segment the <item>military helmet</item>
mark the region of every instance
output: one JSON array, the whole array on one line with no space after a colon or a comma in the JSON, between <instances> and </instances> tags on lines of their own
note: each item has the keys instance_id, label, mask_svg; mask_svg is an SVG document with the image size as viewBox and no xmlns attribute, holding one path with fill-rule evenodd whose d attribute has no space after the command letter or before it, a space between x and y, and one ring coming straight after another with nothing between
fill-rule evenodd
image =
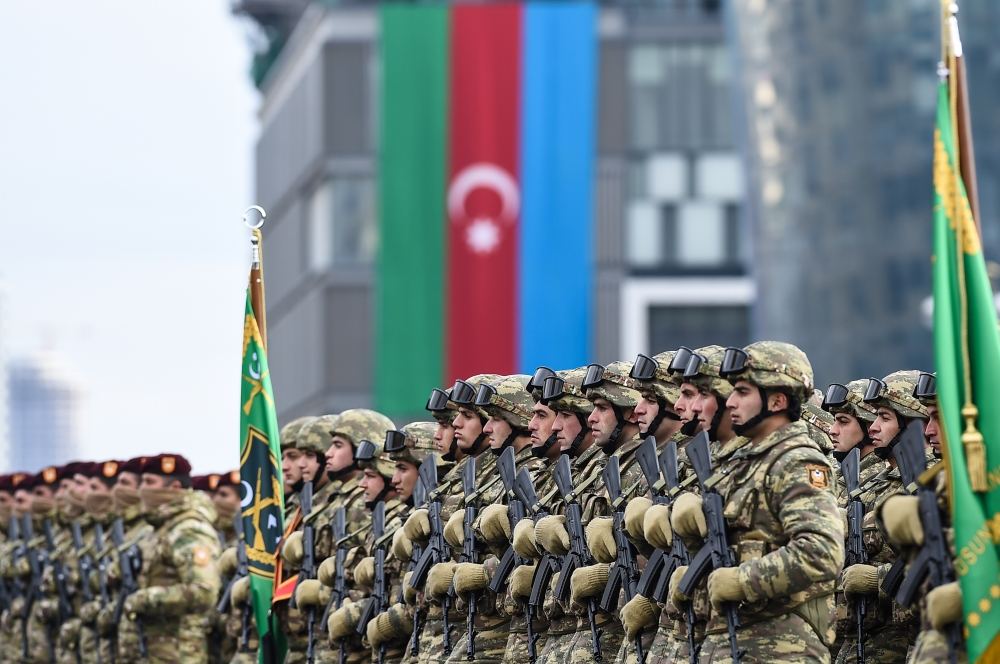
<instances>
[{"instance_id":1,"label":"military helmet","mask_svg":"<svg viewBox=\"0 0 1000 664\"><path fill-rule=\"evenodd\" d=\"M593 403L586 398L581 390L580 385L586 374L586 366L577 369L557 371L555 376L547 377L544 383L541 402L553 410L559 412L569 412L588 417L593 409Z\"/></svg>"},{"instance_id":2,"label":"military helmet","mask_svg":"<svg viewBox=\"0 0 1000 664\"><path fill-rule=\"evenodd\" d=\"M833 449L832 441L830 434L834 421L834 416L822 408L824 396L821 391L814 389L810 398L802 403L801 412L801 420L806 422L809 435L825 452Z\"/></svg>"},{"instance_id":3,"label":"military helmet","mask_svg":"<svg viewBox=\"0 0 1000 664\"><path fill-rule=\"evenodd\" d=\"M588 365L581 387L588 400L603 398L619 408L634 408L641 396L630 384L630 375L631 367L628 362L617 361L606 365L594 364Z\"/></svg>"},{"instance_id":4,"label":"military helmet","mask_svg":"<svg viewBox=\"0 0 1000 664\"><path fill-rule=\"evenodd\" d=\"M313 453L319 456L324 456L330 446L334 427L339 416L334 414L329 414L312 418L301 426L295 437L295 447L299 450Z\"/></svg>"},{"instance_id":5,"label":"military helmet","mask_svg":"<svg viewBox=\"0 0 1000 664\"><path fill-rule=\"evenodd\" d=\"M687 365L681 375L682 382L688 382L701 389L706 389L725 401L732 392L733 388L731 383L720 376L719 372L725 352L724 347L717 345L709 345L695 350L690 357Z\"/></svg>"},{"instance_id":6,"label":"military helmet","mask_svg":"<svg viewBox=\"0 0 1000 664\"><path fill-rule=\"evenodd\" d=\"M869 379L864 396L864 402L876 408L881 407L887 407L904 417L911 418L927 418L929 414L926 406L913 396L914 391L918 385L920 372L915 370L903 370L891 373L880 380L873 378Z\"/></svg>"},{"instance_id":7,"label":"military helmet","mask_svg":"<svg viewBox=\"0 0 1000 664\"><path fill-rule=\"evenodd\" d=\"M296 448L296 439L302 428L316 418L312 416L304 416L292 420L284 425L280 430L279 437L281 450Z\"/></svg>"},{"instance_id":8,"label":"military helmet","mask_svg":"<svg viewBox=\"0 0 1000 664\"><path fill-rule=\"evenodd\" d=\"M483 409L490 416L504 419L515 429L526 430L532 416L533 396L527 391L531 377L520 374L515 374L496 381L485 381L480 383L475 402L476 406Z\"/></svg>"},{"instance_id":9,"label":"military helmet","mask_svg":"<svg viewBox=\"0 0 1000 664\"><path fill-rule=\"evenodd\" d=\"M541 402L545 379L556 375L556 372L547 366L538 366L535 371L528 381L525 389L532 397L535 402Z\"/></svg>"},{"instance_id":10,"label":"military helmet","mask_svg":"<svg viewBox=\"0 0 1000 664\"><path fill-rule=\"evenodd\" d=\"M485 382L495 382L504 377L497 374L477 374L465 380L457 379L449 392L448 405L456 411L461 407L466 408L476 413L485 421L490 415L483 409L475 405L476 396L480 385Z\"/></svg>"},{"instance_id":11,"label":"military helmet","mask_svg":"<svg viewBox=\"0 0 1000 664\"><path fill-rule=\"evenodd\" d=\"M926 406L933 406L937 404L936 373L921 372L918 378L917 383L912 392L912 396Z\"/></svg>"},{"instance_id":12,"label":"military helmet","mask_svg":"<svg viewBox=\"0 0 1000 664\"><path fill-rule=\"evenodd\" d=\"M337 417L332 430L332 435L340 435L349 441L356 449L362 440L377 441L381 444L385 436L385 432L395 428L394 423L386 416L374 410L361 408L345 410Z\"/></svg>"},{"instance_id":13,"label":"military helmet","mask_svg":"<svg viewBox=\"0 0 1000 664\"><path fill-rule=\"evenodd\" d=\"M411 423L398 430L390 430L386 432L385 441L385 449L393 461L405 461L418 466L427 458L436 451L434 436L437 426L435 422L424 421Z\"/></svg>"},{"instance_id":14,"label":"military helmet","mask_svg":"<svg viewBox=\"0 0 1000 664\"><path fill-rule=\"evenodd\" d=\"M438 388L432 389L429 397L426 403L425 408L437 422L446 425L451 425L457 412L450 399L451 388L444 389Z\"/></svg>"},{"instance_id":15,"label":"military helmet","mask_svg":"<svg viewBox=\"0 0 1000 664\"><path fill-rule=\"evenodd\" d=\"M864 396L868 383L866 379L852 381L846 384L833 383L828 386L821 404L823 410L832 414L845 413L852 416L862 424L862 428L866 428L864 424L874 422L876 415L876 409L864 401Z\"/></svg>"},{"instance_id":16,"label":"military helmet","mask_svg":"<svg viewBox=\"0 0 1000 664\"><path fill-rule=\"evenodd\" d=\"M793 344L777 341L759 341L748 345L741 349L731 347L726 349L719 375L733 383L741 379L746 380L763 389L782 389L789 390L802 401L810 396L813 386L813 371L808 358L804 352Z\"/></svg>"},{"instance_id":17,"label":"military helmet","mask_svg":"<svg viewBox=\"0 0 1000 664\"><path fill-rule=\"evenodd\" d=\"M383 440L379 438L378 442L367 439L363 439L358 442L355 457L356 463L360 469L372 469L388 481L390 481L395 471L395 462L385 450Z\"/></svg>"},{"instance_id":18,"label":"military helmet","mask_svg":"<svg viewBox=\"0 0 1000 664\"><path fill-rule=\"evenodd\" d=\"M665 351L652 357L642 354L638 354L630 370L630 386L644 396L651 395L657 400L672 406L680 396L679 383L666 369L674 358L675 351Z\"/></svg>"}]
</instances>

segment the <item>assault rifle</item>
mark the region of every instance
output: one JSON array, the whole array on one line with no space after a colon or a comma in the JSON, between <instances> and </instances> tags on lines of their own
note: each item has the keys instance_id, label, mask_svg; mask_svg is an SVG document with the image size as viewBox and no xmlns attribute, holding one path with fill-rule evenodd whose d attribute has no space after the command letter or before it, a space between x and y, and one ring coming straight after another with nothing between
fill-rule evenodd
<instances>
[{"instance_id":1,"label":"assault rifle","mask_svg":"<svg viewBox=\"0 0 1000 664\"><path fill-rule=\"evenodd\" d=\"M415 606L413 613L413 625L410 651L411 657L416 657L419 653L420 643L419 636L423 626L423 613L419 606ZM418 478L413 488L412 499L414 508L425 506L427 499L427 490L423 478L423 470L421 467L418 471ZM407 571L412 573L417 562L422 556L422 547L414 543ZM437 464L435 455L431 455L428 459L424 460L422 465L429 463ZM404 600L405 590L401 583L400 596L400 601Z\"/></svg>"},{"instance_id":2,"label":"assault rifle","mask_svg":"<svg viewBox=\"0 0 1000 664\"><path fill-rule=\"evenodd\" d=\"M236 546L237 566L225 589L215 610L221 614L226 614L230 611L232 590L237 582L249 574L249 564L247 555L242 513L237 513L234 518L234 526L236 538ZM238 647L242 653L248 646L249 638L251 602L247 600L241 608L241 631Z\"/></svg>"},{"instance_id":3,"label":"assault rifle","mask_svg":"<svg viewBox=\"0 0 1000 664\"><path fill-rule=\"evenodd\" d=\"M332 611L341 607L346 591L346 586L344 572L344 564L347 551L344 545L347 539L346 522L346 511L344 506L340 505L335 510L330 522L331 531L335 554L335 577L332 591L320 622L320 631L327 630L328 617Z\"/></svg>"},{"instance_id":4,"label":"assault rifle","mask_svg":"<svg viewBox=\"0 0 1000 664\"><path fill-rule=\"evenodd\" d=\"M525 504L518 496L515 490L516 473L513 447L508 447L501 454L498 460L500 474L507 498L509 523L512 532L517 523L526 516ZM496 572L488 587L492 592L500 594L507 583L510 575L516 566L529 564L528 560L518 555L511 544L506 550L501 558ZM526 616L527 630L527 637L529 644L537 639L532 622L532 616L527 613L527 602L522 602L521 607Z\"/></svg>"},{"instance_id":5,"label":"assault rifle","mask_svg":"<svg viewBox=\"0 0 1000 664\"><path fill-rule=\"evenodd\" d=\"M845 568L857 564L867 564L869 560L863 539L863 523L865 508L860 496L860 450L855 446L840 464L840 471L845 480L848 493L847 516L848 529L845 562ZM867 611L867 597L861 596L854 600L853 611L856 623L856 657L859 664L864 664L865 659L864 640L864 622Z\"/></svg>"},{"instance_id":6,"label":"assault rifle","mask_svg":"<svg viewBox=\"0 0 1000 664\"><path fill-rule=\"evenodd\" d=\"M652 502L656 504L667 504L669 501L666 495L666 485L660 474L656 450L656 442L654 436L648 436L636 450L636 458L650 491ZM657 548L650 555L639 579L636 589L637 593L649 598L662 602L662 598L655 598L655 590L669 560L668 552Z\"/></svg>"},{"instance_id":7,"label":"assault rifle","mask_svg":"<svg viewBox=\"0 0 1000 664\"><path fill-rule=\"evenodd\" d=\"M917 555L912 561L895 597L896 602L905 607L911 605L925 580L929 580L929 587L933 588L956 581L935 490L921 481L920 476L926 469L925 442L922 423L915 420L907 426L893 450L904 486L906 490L917 495L921 523L924 534L924 542ZM961 642L960 624L956 622L950 624L943 630L948 643L949 661L954 664L957 657L957 650Z\"/></svg>"},{"instance_id":8,"label":"assault rifle","mask_svg":"<svg viewBox=\"0 0 1000 664\"><path fill-rule=\"evenodd\" d=\"M46 551L46 559L52 567L57 593L57 599L58 621L60 625L68 620L73 611L68 588L69 579L61 557L57 553L55 541L51 520L44 519L42 525Z\"/></svg>"},{"instance_id":9,"label":"assault rifle","mask_svg":"<svg viewBox=\"0 0 1000 664\"><path fill-rule=\"evenodd\" d=\"M561 455L557 463L554 472L554 479L565 504L566 526L570 541L570 550L564 558L562 569L555 591L556 598L564 602L569 599L571 577L576 568L593 565L593 559L585 541L582 519L582 510L573 486L569 456ZM600 642L601 631L596 624L597 601L593 596L587 599L587 614L591 635L592 654L596 662L602 661Z\"/></svg>"},{"instance_id":10,"label":"assault rifle","mask_svg":"<svg viewBox=\"0 0 1000 664\"><path fill-rule=\"evenodd\" d=\"M110 597L108 589L107 562L106 558L103 554L105 543L104 525L98 522L95 523L94 542L94 548L97 555L96 567L97 571L99 592L101 600L101 608L107 606Z\"/></svg>"},{"instance_id":11,"label":"assault rifle","mask_svg":"<svg viewBox=\"0 0 1000 664\"><path fill-rule=\"evenodd\" d=\"M79 521L74 520L71 524L71 535L73 543L77 556L82 597L85 602L90 602L93 598L90 582L94 566L93 558L90 552L86 548L82 534L82 529Z\"/></svg>"},{"instance_id":12,"label":"assault rifle","mask_svg":"<svg viewBox=\"0 0 1000 664\"><path fill-rule=\"evenodd\" d=\"M313 524L307 519L312 510L313 486L312 481L307 481L300 492L300 506L303 517L303 535L302 539L303 553L303 558L295 585L295 591L302 581L315 578L316 570L314 544L315 546L315 533ZM314 634L316 615L315 607L310 605L304 612L307 630L306 660L307 664L313 664L314 658L315 634ZM289 606L297 609L294 592Z\"/></svg>"},{"instance_id":13,"label":"assault rifle","mask_svg":"<svg viewBox=\"0 0 1000 664\"><path fill-rule=\"evenodd\" d=\"M22 637L22 654L26 661L29 657L29 646L28 623L34 603L43 597L41 587L44 569L44 554L40 555L31 542L34 537L33 524L30 513L22 517L21 535L29 565L31 576L26 593L21 625ZM55 662L55 650L54 637L51 630L47 630L50 660Z\"/></svg>"},{"instance_id":14,"label":"assault rifle","mask_svg":"<svg viewBox=\"0 0 1000 664\"><path fill-rule=\"evenodd\" d=\"M364 610L355 630L358 635L365 636L369 622L387 608L387 590L385 582L385 505L384 501L378 501L373 509L372 524L375 545L374 550L374 578L372 595ZM378 664L383 662L385 649L384 644L379 647L378 658Z\"/></svg>"},{"instance_id":15,"label":"assault rifle","mask_svg":"<svg viewBox=\"0 0 1000 664\"><path fill-rule=\"evenodd\" d=\"M476 494L476 457L470 457L463 470L462 477L462 484L465 497L464 522L464 535L462 561L468 563L478 563L478 555L475 538L474 524L478 513ZM467 599L467 640L466 655L468 661L475 660L475 616L477 609L477 596L475 591L469 591Z\"/></svg>"},{"instance_id":16,"label":"assault rifle","mask_svg":"<svg viewBox=\"0 0 1000 664\"><path fill-rule=\"evenodd\" d=\"M682 489L679 479L677 443L670 440L659 456L659 464L666 486L666 492L672 504L680 494ZM666 565L659 584L654 592L657 601L664 601L668 592L670 578L678 566L688 566L690 561L689 553L681 538L675 535L673 538L669 564ZM696 644L694 639L695 625L695 616L693 603L689 602L685 608L685 620L687 628L687 635L689 658L690 664L696 664L699 658L700 644Z\"/></svg>"},{"instance_id":17,"label":"assault rifle","mask_svg":"<svg viewBox=\"0 0 1000 664\"><path fill-rule=\"evenodd\" d=\"M451 557L443 535L443 525L441 515L441 498L438 486L436 455L431 455L429 459L434 459L435 463L422 463L419 472L428 493L428 516L430 527L430 535L428 543L414 568L410 586L419 591L423 589L430 568L435 564L446 562ZM442 600L443 618L443 651L446 656L452 651L449 618L451 606L451 597L446 593Z\"/></svg>"},{"instance_id":18,"label":"assault rifle","mask_svg":"<svg viewBox=\"0 0 1000 664\"><path fill-rule=\"evenodd\" d=\"M528 651L530 664L534 664L537 659L537 642L540 636L532 629L532 621L540 615L544 600L544 594L548 589L552 575L559 571L560 565L559 559L545 550L533 573L531 589L525 610L528 626ZM539 502L528 472L523 468L516 474L513 490L519 500L526 508L536 522L543 517L548 515L548 509Z\"/></svg>"},{"instance_id":19,"label":"assault rifle","mask_svg":"<svg viewBox=\"0 0 1000 664\"><path fill-rule=\"evenodd\" d=\"M626 601L631 600L636 594L636 586L639 576L637 553L625 533L624 526L624 512L626 499L622 492L620 468L620 458L616 455L610 455L602 473L613 514L612 532L614 536L617 556L598 607L606 613L616 613L620 590L624 592ZM634 646L638 662L644 664L646 656L642 643L642 636L641 632L634 637Z\"/></svg>"},{"instance_id":20,"label":"assault rifle","mask_svg":"<svg viewBox=\"0 0 1000 664\"><path fill-rule=\"evenodd\" d=\"M113 615L113 621L114 625L120 625L124 609L124 604L127 597L139 589L138 576L142 568L142 557L141 552L136 542L126 546L124 535L123 519L119 518L114 521L112 529L112 541L119 554L119 565L121 576L121 587ZM138 636L138 642L141 658L145 659L148 655L147 645L141 620L137 616L134 622ZM113 631L113 652L117 651L118 629Z\"/></svg>"},{"instance_id":21,"label":"assault rifle","mask_svg":"<svg viewBox=\"0 0 1000 664\"><path fill-rule=\"evenodd\" d=\"M735 561L729 548L724 513L724 500L715 488L716 480L712 476L712 466L707 432L702 432L688 443L686 450L701 488L704 514L708 530L707 541L691 561L688 571L680 581L679 588L682 593L691 597L700 581L708 575L712 570L735 566ZM722 605L726 616L732 662L741 662L743 653L738 649L736 634L739 627L739 617L735 606L731 601Z\"/></svg>"}]
</instances>

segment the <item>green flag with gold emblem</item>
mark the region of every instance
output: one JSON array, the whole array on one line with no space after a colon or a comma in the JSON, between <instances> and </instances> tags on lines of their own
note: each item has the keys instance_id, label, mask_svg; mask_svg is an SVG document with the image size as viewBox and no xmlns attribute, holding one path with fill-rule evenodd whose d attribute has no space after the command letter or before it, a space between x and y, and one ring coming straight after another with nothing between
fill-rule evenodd
<instances>
[{"instance_id":1,"label":"green flag with gold emblem","mask_svg":"<svg viewBox=\"0 0 1000 664\"><path fill-rule=\"evenodd\" d=\"M939 84L937 124L934 136L934 260L933 267L934 339L939 415L945 441L944 454L949 471L951 512L955 541L955 568L963 595L963 625L970 662L984 660L1000 651L996 638L1000 630L1000 410L1000 334L993 293L986 269L979 236L956 158L955 122L947 82Z\"/></svg>"}]
</instances>

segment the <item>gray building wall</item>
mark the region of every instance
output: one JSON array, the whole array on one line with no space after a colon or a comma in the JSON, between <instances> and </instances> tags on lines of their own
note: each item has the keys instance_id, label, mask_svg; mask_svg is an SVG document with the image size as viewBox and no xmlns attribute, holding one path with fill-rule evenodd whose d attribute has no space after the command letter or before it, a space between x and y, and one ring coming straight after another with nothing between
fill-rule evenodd
<instances>
[{"instance_id":1,"label":"gray building wall","mask_svg":"<svg viewBox=\"0 0 1000 664\"><path fill-rule=\"evenodd\" d=\"M35 356L14 361L10 365L8 375L10 414L10 447L7 466L29 472L36 472L58 460L74 459L78 452L78 412L80 391L55 358L45 353Z\"/></svg>"}]
</instances>

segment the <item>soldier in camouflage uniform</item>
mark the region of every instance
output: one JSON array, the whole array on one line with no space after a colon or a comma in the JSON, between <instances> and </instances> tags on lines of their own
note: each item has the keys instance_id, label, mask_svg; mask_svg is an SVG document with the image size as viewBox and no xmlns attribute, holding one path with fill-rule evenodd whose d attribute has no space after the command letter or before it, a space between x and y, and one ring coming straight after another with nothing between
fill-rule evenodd
<instances>
[{"instance_id":1,"label":"soldier in camouflage uniform","mask_svg":"<svg viewBox=\"0 0 1000 664\"><path fill-rule=\"evenodd\" d=\"M304 428L316 418L311 416L303 416L295 419L285 425L279 432L280 447L282 455L282 473L285 495L284 493L285 521L291 519L298 505L298 494L301 490L303 483L299 460L303 453L297 446L298 435Z\"/></svg>"},{"instance_id":2,"label":"soldier in camouflage uniform","mask_svg":"<svg viewBox=\"0 0 1000 664\"><path fill-rule=\"evenodd\" d=\"M213 610L220 583L216 562L220 547L212 524L215 518L214 510L190 489L190 464L181 455L165 454L147 459L142 468L142 484L139 491L148 520L156 529L149 539L142 541L143 563L139 589L125 600L124 608L132 620L142 620L150 662L207 662L207 615Z\"/></svg>"},{"instance_id":3,"label":"soldier in camouflage uniform","mask_svg":"<svg viewBox=\"0 0 1000 664\"><path fill-rule=\"evenodd\" d=\"M25 588L37 587L35 598L27 614L27 652L22 654L25 662L49 662L56 656L58 632L58 612L54 609L55 585L52 573L39 579L35 578L25 559L21 570ZM30 519L35 536L28 544L36 552L47 550L44 530L47 522L50 528L59 516L55 496L60 474L57 467L46 467L35 476L30 507ZM73 500L78 501L80 513L82 513L83 492L76 492ZM43 567L39 570L44 574L47 568ZM82 483L88 483L85 475Z\"/></svg>"},{"instance_id":4,"label":"soldier in camouflage uniform","mask_svg":"<svg viewBox=\"0 0 1000 664\"><path fill-rule=\"evenodd\" d=\"M222 550L218 563L220 578L220 592L228 579L235 572L236 550L236 530L234 520L240 509L240 475L238 469L227 473L213 473L203 476L201 480L202 490L210 499L216 511L216 519L214 525ZM210 616L209 647L209 656L210 664L216 662L230 662L235 654L240 630L234 635L227 632L227 624L240 617L241 607L231 605L228 614L213 612ZM193 484L197 490L200 486L197 478L193 478Z\"/></svg>"},{"instance_id":5,"label":"soldier in camouflage uniform","mask_svg":"<svg viewBox=\"0 0 1000 664\"><path fill-rule=\"evenodd\" d=\"M779 652L782 662L829 661L828 644L833 643L834 582L844 560L844 529L831 486L832 471L823 452L808 435L806 425L799 421L802 402L810 395L813 385L812 369L804 353L789 343L764 341L739 349L727 348L719 374L734 384L727 403L736 437L718 450L715 465L716 488L723 497L730 546L735 550L737 566L712 570L708 578L708 594L713 608L699 657L703 663L730 658L730 647L723 605L735 605L741 626L737 632L738 648L744 652L744 662L771 662ZM686 538L705 537L707 530L699 496L676 501L670 520L674 533Z\"/></svg>"},{"instance_id":6,"label":"soldier in camouflage uniform","mask_svg":"<svg viewBox=\"0 0 1000 664\"><path fill-rule=\"evenodd\" d=\"M453 424L457 411L450 399L450 388L444 390L435 387L431 392L426 404L425 408L432 416L437 424L434 434L435 447L437 452L445 462L453 464L458 462L464 455L458 446Z\"/></svg>"}]
</instances>

